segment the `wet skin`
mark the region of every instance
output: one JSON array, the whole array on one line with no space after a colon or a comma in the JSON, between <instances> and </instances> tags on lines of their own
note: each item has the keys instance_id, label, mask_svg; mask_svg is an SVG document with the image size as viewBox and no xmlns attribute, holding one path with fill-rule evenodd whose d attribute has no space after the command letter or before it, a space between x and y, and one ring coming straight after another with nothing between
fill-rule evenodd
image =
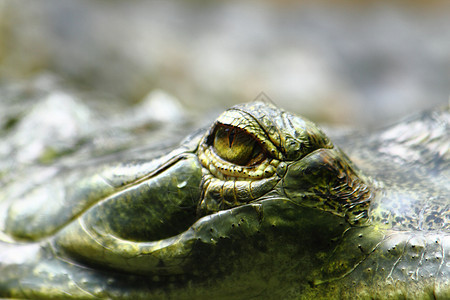
<instances>
[{"instance_id":1,"label":"wet skin","mask_svg":"<svg viewBox=\"0 0 450 300\"><path fill-rule=\"evenodd\" d=\"M149 159L113 156L78 168L60 168L40 183L18 191L15 185L7 186L1 191L0 240L0 293L1 297L34 298L42 297L176 299L257 299L366 298L431 298L445 299L450 297L450 258L449 111L445 109L422 114L370 134L337 134L332 141L313 123L267 103L255 102L236 106L224 112L208 129L197 131L164 155Z\"/></svg>"}]
</instances>

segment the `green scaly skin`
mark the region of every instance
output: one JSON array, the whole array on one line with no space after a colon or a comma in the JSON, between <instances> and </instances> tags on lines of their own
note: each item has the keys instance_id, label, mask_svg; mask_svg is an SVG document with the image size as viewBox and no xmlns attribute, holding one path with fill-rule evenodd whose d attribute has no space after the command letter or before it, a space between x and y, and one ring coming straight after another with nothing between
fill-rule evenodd
<instances>
[{"instance_id":1,"label":"green scaly skin","mask_svg":"<svg viewBox=\"0 0 450 300\"><path fill-rule=\"evenodd\" d=\"M233 107L222 114L209 130L198 131L165 155L154 159L117 161L115 157L70 170L59 169L31 188L19 190L12 185L4 187L0 195L0 296L14 298L225 299L450 299L450 228L449 109L422 114L375 133L336 135L332 141L313 123L267 103L255 102ZM231 149L235 132L243 132L259 145L249 165L237 164L223 158L222 152L233 161ZM231 133L228 148L221 152L214 138L220 128Z\"/></svg>"}]
</instances>

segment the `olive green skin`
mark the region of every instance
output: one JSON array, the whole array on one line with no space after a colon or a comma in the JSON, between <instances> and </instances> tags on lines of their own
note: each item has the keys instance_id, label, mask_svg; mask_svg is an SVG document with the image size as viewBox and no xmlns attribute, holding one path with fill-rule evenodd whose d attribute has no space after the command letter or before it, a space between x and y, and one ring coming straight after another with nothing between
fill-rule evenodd
<instances>
[{"instance_id":1,"label":"olive green skin","mask_svg":"<svg viewBox=\"0 0 450 300\"><path fill-rule=\"evenodd\" d=\"M196 132L167 154L153 159L117 162L116 157L86 166L53 174L50 179L24 192L8 185L1 193L0 296L15 298L52 298L217 299L357 299L446 299L450 298L450 228L449 109L425 113L379 131L371 133L335 134L331 141L312 123L267 103L255 102L234 107L219 118L210 129ZM208 170L209 157L203 150L211 147L210 137L218 123L225 122L236 114L242 114L262 128L261 132L276 145L277 167L270 176L260 181L259 190L247 198L233 198L235 202L225 201L237 192L219 184L230 179L215 179Z\"/></svg>"}]
</instances>

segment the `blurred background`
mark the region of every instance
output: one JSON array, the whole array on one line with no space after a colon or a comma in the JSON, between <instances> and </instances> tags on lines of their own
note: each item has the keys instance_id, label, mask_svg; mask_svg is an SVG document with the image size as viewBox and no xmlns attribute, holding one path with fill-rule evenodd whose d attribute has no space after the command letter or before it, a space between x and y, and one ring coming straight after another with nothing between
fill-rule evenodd
<instances>
[{"instance_id":1,"label":"blurred background","mask_svg":"<svg viewBox=\"0 0 450 300\"><path fill-rule=\"evenodd\" d=\"M156 92L164 99L171 99L180 108L202 114L214 114L234 104L254 100L262 91L280 106L319 122L349 126L378 127L413 112L447 104L450 93L450 1L269 1L195 1L179 0L143 1L107 1L103 0L75 1L63 0L41 1L26 0L16 1L0 0L0 90L0 102L7 100L11 87L29 88L63 86L82 94L91 102L99 101L116 110L137 106Z\"/></svg>"}]
</instances>

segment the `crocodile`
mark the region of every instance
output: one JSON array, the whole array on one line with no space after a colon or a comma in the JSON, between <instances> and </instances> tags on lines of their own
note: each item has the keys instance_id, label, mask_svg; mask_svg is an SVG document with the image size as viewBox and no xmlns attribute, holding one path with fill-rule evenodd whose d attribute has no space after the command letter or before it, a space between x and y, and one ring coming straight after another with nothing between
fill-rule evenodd
<instances>
[{"instance_id":1,"label":"crocodile","mask_svg":"<svg viewBox=\"0 0 450 300\"><path fill-rule=\"evenodd\" d=\"M371 131L330 131L331 139L313 122L284 110L267 101L255 101L234 106L222 113L209 128L199 129L174 146L151 153L151 147L131 152L126 149L92 160L69 164L56 163L33 169L30 165L20 180L33 182L21 188L20 182L7 182L0 191L0 296L5 298L150 299L450 299L450 152L449 107L420 113L392 125Z\"/></svg>"}]
</instances>

